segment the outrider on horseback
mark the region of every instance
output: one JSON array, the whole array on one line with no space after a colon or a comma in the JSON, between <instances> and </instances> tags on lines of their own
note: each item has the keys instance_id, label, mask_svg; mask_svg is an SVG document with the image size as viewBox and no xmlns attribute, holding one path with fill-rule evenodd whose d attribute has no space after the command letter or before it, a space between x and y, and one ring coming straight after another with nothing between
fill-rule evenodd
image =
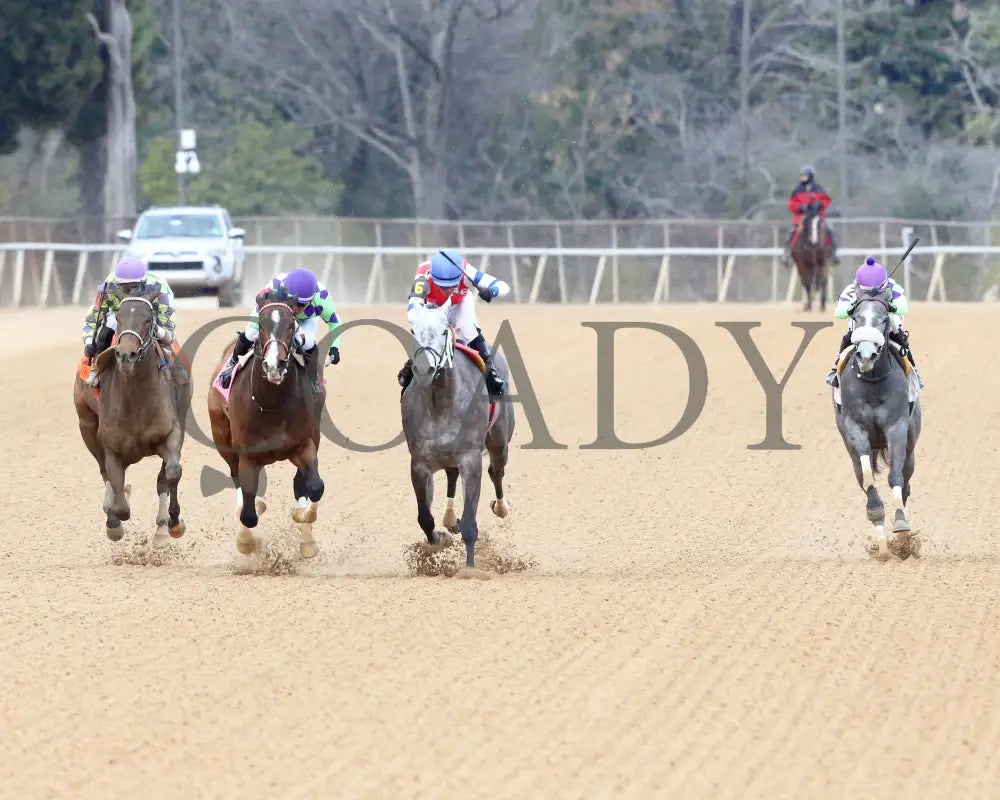
<instances>
[{"instance_id":1,"label":"outrider on horseback","mask_svg":"<svg viewBox=\"0 0 1000 800\"><path fill-rule=\"evenodd\" d=\"M826 212L833 200L815 180L813 167L803 166L800 171L799 181L792 190L787 202L788 209L793 215L794 224L788 239L784 260L786 266L795 263L805 293L804 310L812 310L812 298L814 291L820 295L820 310L824 312L826 305L828 270L828 262L839 263L833 234L826 222Z\"/></svg>"},{"instance_id":2,"label":"outrider on horseback","mask_svg":"<svg viewBox=\"0 0 1000 800\"><path fill-rule=\"evenodd\" d=\"M320 421L326 393L321 371L323 363L318 357L317 326L320 318L329 326L333 339L324 363L336 365L340 360L338 328L341 324L330 293L309 270L299 269L277 275L255 298L255 307L246 327L226 349L213 378L208 400L213 439L219 452L228 465L235 488L238 523L237 549L246 555L260 549L260 541L252 533L267 505L257 496L262 468L279 461L290 461L296 468L293 484L296 503L291 515L299 527L300 553L308 559L318 552L312 529L325 488L319 472Z\"/></svg>"},{"instance_id":3,"label":"outrider on horseback","mask_svg":"<svg viewBox=\"0 0 1000 800\"><path fill-rule=\"evenodd\" d=\"M461 577L486 576L475 568L475 546L478 538L477 511L481 488L483 451L489 451L489 473L497 496L490 506L496 516L505 518L510 510L502 485L514 423L513 405L503 391L510 372L502 354L490 352L476 317L475 304L477 297L489 302L510 292L508 284L471 266L456 249L441 249L418 267L411 286L407 314L413 337L413 351L400 374L402 423L410 455L410 474L417 501L418 522L432 551L451 544L447 533L436 531L432 510L434 473L443 469L447 475L448 503L443 525L453 533L460 530L466 549L466 568L458 573ZM453 508L458 478L463 478L463 506L461 518L456 520Z\"/></svg>"}]
</instances>

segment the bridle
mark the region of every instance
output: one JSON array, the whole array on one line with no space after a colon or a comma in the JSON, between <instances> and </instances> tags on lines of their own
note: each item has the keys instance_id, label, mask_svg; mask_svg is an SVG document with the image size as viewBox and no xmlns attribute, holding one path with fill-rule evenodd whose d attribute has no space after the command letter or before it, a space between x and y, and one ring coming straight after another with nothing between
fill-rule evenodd
<instances>
[{"instance_id":1,"label":"bridle","mask_svg":"<svg viewBox=\"0 0 1000 800\"><path fill-rule=\"evenodd\" d=\"M141 334L137 331L132 329L127 329L117 332L117 337L119 344L123 337L127 335L135 336L140 342L137 352L137 359L141 359L153 340L154 318L154 308L152 303L148 298L131 296L121 299L120 304L120 308L130 302L139 302L144 304L149 308L150 314L149 326L145 335Z\"/></svg>"},{"instance_id":2,"label":"bridle","mask_svg":"<svg viewBox=\"0 0 1000 800\"><path fill-rule=\"evenodd\" d=\"M891 313L888 302L882 296L866 296L856 301L850 315L853 324L852 332L858 329L857 320L854 316L858 307L861 303L874 302L882 306L885 311L886 315L881 328L873 328L882 335L883 343L877 349L877 353L872 366L880 360L889 341L888 333L892 323L890 315ZM869 373L865 373L858 369L856 375L860 380L872 383L883 381L886 376L869 377ZM852 361L856 361L859 356L857 342L852 357ZM864 327L874 327L872 326L860 326Z\"/></svg>"},{"instance_id":3,"label":"bridle","mask_svg":"<svg viewBox=\"0 0 1000 800\"><path fill-rule=\"evenodd\" d=\"M279 349L278 364L286 364L290 358L291 348L290 344L272 334L264 341L265 330L261 325L260 332L254 344L254 362L262 361L267 349L273 341ZM292 316L292 321L290 341L293 341L298 328L298 322L295 316L295 312L284 302L269 302L260 307L258 314L258 322L264 315L266 309L275 308L281 308ZM254 387L255 385L256 369L250 369L250 387L251 399L258 411L262 412L275 410L281 406L281 401L278 405L271 407L264 407L259 400Z\"/></svg>"},{"instance_id":4,"label":"bridle","mask_svg":"<svg viewBox=\"0 0 1000 800\"><path fill-rule=\"evenodd\" d=\"M270 335L267 341L263 342L263 336L258 336L255 345L255 358L262 358L267 348L273 340L279 347L279 362L287 362L290 356L290 344L277 337ZM258 321L264 314L266 309L273 308L281 308L291 315L293 324L291 328L291 335L290 340L293 340L298 327L298 322L295 318L295 313L287 304L280 302L269 302L262 306L258 314ZM264 333L263 327L260 333Z\"/></svg>"},{"instance_id":5,"label":"bridle","mask_svg":"<svg viewBox=\"0 0 1000 800\"><path fill-rule=\"evenodd\" d=\"M431 354L432 362L434 365L434 379L446 367L450 367L453 362L454 346L456 338L456 332L454 326L448 325L446 341L444 348L440 352L437 348L427 345L422 345L414 350L413 357L415 363L418 354L425 351Z\"/></svg>"}]
</instances>

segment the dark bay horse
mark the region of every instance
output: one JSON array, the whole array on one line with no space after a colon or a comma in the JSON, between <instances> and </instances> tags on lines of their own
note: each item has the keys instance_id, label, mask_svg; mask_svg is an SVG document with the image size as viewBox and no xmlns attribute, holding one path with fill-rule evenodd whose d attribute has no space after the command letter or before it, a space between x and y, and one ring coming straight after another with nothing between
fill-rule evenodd
<instances>
[{"instance_id":1,"label":"dark bay horse","mask_svg":"<svg viewBox=\"0 0 1000 800\"><path fill-rule=\"evenodd\" d=\"M804 311L812 311L813 292L819 293L820 311L825 311L827 295L828 264L832 254L825 224L820 214L820 205L812 202L808 207L790 250L791 256L795 264L806 295Z\"/></svg>"},{"instance_id":2,"label":"dark bay horse","mask_svg":"<svg viewBox=\"0 0 1000 800\"><path fill-rule=\"evenodd\" d=\"M181 362L176 344L171 355L166 355L154 337L155 323L153 301L160 292L159 286L129 296L120 288L113 290L120 303L115 344L97 356L97 366L101 374L99 390L87 385L85 361L81 362L74 384L74 400L82 438L98 464L105 487L103 506L106 516L106 535L113 541L119 541L124 533L121 522L130 519L129 497L131 488L125 485L125 473L128 467L147 457L159 456L163 462L157 478L158 509L156 532L152 541L153 547L166 547L170 536L180 538L186 527L180 516L178 486L182 471L180 460L192 390L189 372Z\"/></svg>"},{"instance_id":3,"label":"dark bay horse","mask_svg":"<svg viewBox=\"0 0 1000 800\"><path fill-rule=\"evenodd\" d=\"M508 448L514 429L513 403L505 396L496 403L493 420L482 368L477 362L479 355L455 343L455 331L447 322L451 298L440 308L418 307L413 324L414 351L412 355L413 378L401 397L402 423L411 459L410 472L418 510L418 522L432 551L450 544L448 533L436 532L432 509L434 473L442 469L447 474L449 499L453 498L458 479L462 477L464 505L460 519L455 521L450 502L444 521L447 528L454 524L460 530L466 549L466 568L458 572L459 577L489 577L475 568L475 547L478 537L477 512L481 490L483 451L489 451L489 473L497 498L489 505L496 516L505 518L511 509L504 495L502 481L508 458ZM499 376L510 383L507 361L498 352L493 354L493 362Z\"/></svg>"},{"instance_id":4,"label":"dark bay horse","mask_svg":"<svg viewBox=\"0 0 1000 800\"><path fill-rule=\"evenodd\" d=\"M318 553L311 526L317 520L317 506L324 493L324 484L319 473L320 418L325 400L325 387L315 386L300 355L293 353L293 342L298 326L292 306L295 300L285 293L271 295L258 313L259 333L253 349L237 367L226 394L217 384L218 373L230 355L232 345L226 348L214 373L208 403L213 439L220 454L227 464L236 489L238 518L237 547L241 553L248 554L260 549L260 541L252 533L266 507L257 496L261 468L280 461L290 461L296 468L293 485L297 505L292 512L292 519L299 525L300 551L303 557L310 558ZM317 369L321 369L322 360L317 357L314 362ZM247 358L250 367L242 368Z\"/></svg>"},{"instance_id":5,"label":"dark bay horse","mask_svg":"<svg viewBox=\"0 0 1000 800\"><path fill-rule=\"evenodd\" d=\"M906 504L910 494L910 481L915 469L915 449L921 430L921 414L918 383L905 358L898 358L888 337L891 323L890 313L884 299L861 297L851 315L854 326L852 334L852 351L846 351L840 363L840 403L835 390L834 401L836 424L850 457L859 486L867 496L867 517L875 527L875 539L880 557L890 554L889 544L900 545L900 550L908 551L911 532ZM892 542L887 540L884 525L884 507L874 484L880 459L889 466L888 480L893 494L895 510Z\"/></svg>"}]
</instances>

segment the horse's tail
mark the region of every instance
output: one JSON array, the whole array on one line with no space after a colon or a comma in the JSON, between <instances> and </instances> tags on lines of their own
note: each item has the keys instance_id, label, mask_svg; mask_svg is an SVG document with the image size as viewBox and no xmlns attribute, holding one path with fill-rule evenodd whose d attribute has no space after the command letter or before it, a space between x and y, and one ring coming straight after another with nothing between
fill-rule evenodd
<instances>
[{"instance_id":1,"label":"horse's tail","mask_svg":"<svg viewBox=\"0 0 1000 800\"><path fill-rule=\"evenodd\" d=\"M888 447L882 447L880 448L873 448L872 467L873 475L879 475L879 464L880 460L887 467L889 466Z\"/></svg>"}]
</instances>

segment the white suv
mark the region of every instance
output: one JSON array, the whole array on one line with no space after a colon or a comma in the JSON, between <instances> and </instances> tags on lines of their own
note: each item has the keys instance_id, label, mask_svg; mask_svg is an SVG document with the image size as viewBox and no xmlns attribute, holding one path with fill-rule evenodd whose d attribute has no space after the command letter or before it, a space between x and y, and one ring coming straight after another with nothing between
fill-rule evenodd
<instances>
[{"instance_id":1,"label":"white suv","mask_svg":"<svg viewBox=\"0 0 1000 800\"><path fill-rule=\"evenodd\" d=\"M129 243L124 254L140 258L146 262L150 271L160 273L175 290L192 290L217 295L219 307L231 307L242 302L243 271L245 230L234 227L227 211L219 206L187 206L149 209L140 215L133 230L118 231L118 239Z\"/></svg>"}]
</instances>

